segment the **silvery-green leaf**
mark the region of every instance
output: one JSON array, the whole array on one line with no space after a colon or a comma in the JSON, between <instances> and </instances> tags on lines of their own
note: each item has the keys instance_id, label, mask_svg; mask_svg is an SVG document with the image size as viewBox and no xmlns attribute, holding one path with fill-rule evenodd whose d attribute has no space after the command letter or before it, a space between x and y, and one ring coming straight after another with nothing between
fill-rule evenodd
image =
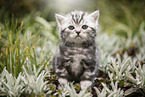
<instances>
[{"instance_id":1,"label":"silvery-green leaf","mask_svg":"<svg viewBox=\"0 0 145 97\"><path fill-rule=\"evenodd\" d=\"M114 95L118 92L115 91L113 92L112 92L107 96L110 97L119 97L117 96L112 96Z\"/></svg>"},{"instance_id":2,"label":"silvery-green leaf","mask_svg":"<svg viewBox=\"0 0 145 97\"><path fill-rule=\"evenodd\" d=\"M130 58L126 59L128 60L125 60L124 64L123 62L120 70L120 72L121 74L124 70L124 68L125 70L128 65L127 63L130 61Z\"/></svg>"},{"instance_id":3,"label":"silvery-green leaf","mask_svg":"<svg viewBox=\"0 0 145 97\"><path fill-rule=\"evenodd\" d=\"M135 88L131 88L127 90L126 90L124 94L126 95L124 96L126 96L132 93L137 91L137 89Z\"/></svg>"},{"instance_id":4,"label":"silvery-green leaf","mask_svg":"<svg viewBox=\"0 0 145 97\"><path fill-rule=\"evenodd\" d=\"M101 92L95 87L94 88L96 92L98 97L106 97L106 93L107 95L106 90L104 87Z\"/></svg>"},{"instance_id":5,"label":"silvery-green leaf","mask_svg":"<svg viewBox=\"0 0 145 97\"><path fill-rule=\"evenodd\" d=\"M107 84L102 83L103 87L110 93L111 93L110 89L105 85Z\"/></svg>"},{"instance_id":6,"label":"silvery-green leaf","mask_svg":"<svg viewBox=\"0 0 145 97\"><path fill-rule=\"evenodd\" d=\"M99 95L101 94L99 90L95 87L94 88L96 92L98 96ZM104 88L103 87L103 89L104 89Z\"/></svg>"},{"instance_id":7,"label":"silvery-green leaf","mask_svg":"<svg viewBox=\"0 0 145 97\"><path fill-rule=\"evenodd\" d=\"M87 87L83 89L82 89L79 94L76 95L79 97L85 97L86 94L85 93L87 89Z\"/></svg>"}]
</instances>

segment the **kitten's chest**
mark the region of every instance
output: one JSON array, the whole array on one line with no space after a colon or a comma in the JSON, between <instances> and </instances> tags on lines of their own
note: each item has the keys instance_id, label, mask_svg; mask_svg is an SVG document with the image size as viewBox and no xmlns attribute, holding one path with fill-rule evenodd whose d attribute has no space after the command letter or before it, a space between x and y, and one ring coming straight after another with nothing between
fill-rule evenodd
<instances>
[{"instance_id":1,"label":"kitten's chest","mask_svg":"<svg viewBox=\"0 0 145 97\"><path fill-rule=\"evenodd\" d=\"M89 48L79 47L67 47L63 45L59 45L59 53L62 60L61 59L62 63L62 66L67 70L68 74L73 76L76 77L77 77L83 74L84 70L85 69L87 64L86 63L90 60L95 60L95 47L94 45L92 46L87 47Z\"/></svg>"},{"instance_id":2,"label":"kitten's chest","mask_svg":"<svg viewBox=\"0 0 145 97\"><path fill-rule=\"evenodd\" d=\"M72 72L76 75L81 71L82 71L83 67L83 65L82 61L86 56L79 54L77 54L73 56L73 63L72 61L69 65L70 67Z\"/></svg>"},{"instance_id":3,"label":"kitten's chest","mask_svg":"<svg viewBox=\"0 0 145 97\"><path fill-rule=\"evenodd\" d=\"M88 57L87 53L89 52L85 49L81 48L77 48L73 47L74 48L69 48L65 51L64 52L64 58L67 60L72 60L69 62L72 68L75 68L77 69L77 66L79 68L81 66L82 62L82 60L89 58ZM75 67L73 67L73 66L74 66Z\"/></svg>"},{"instance_id":4,"label":"kitten's chest","mask_svg":"<svg viewBox=\"0 0 145 97\"><path fill-rule=\"evenodd\" d=\"M76 76L83 71L84 65L83 60L86 60L88 57L89 56L88 49L73 47L72 48L68 48L64 50L63 55L64 61L65 59L65 64L64 65L68 67L69 67L69 69L71 72L72 73Z\"/></svg>"},{"instance_id":5,"label":"kitten's chest","mask_svg":"<svg viewBox=\"0 0 145 97\"><path fill-rule=\"evenodd\" d=\"M63 59L73 62L71 63L77 62L81 62L83 58L84 59L91 59L95 57L95 52L96 54L95 50L96 50L94 46L90 46L89 48L77 47L70 47L60 46L60 53L63 58Z\"/></svg>"},{"instance_id":6,"label":"kitten's chest","mask_svg":"<svg viewBox=\"0 0 145 97\"><path fill-rule=\"evenodd\" d=\"M71 48L67 48L63 51L63 55L66 56L67 56L75 58L77 57L78 59L85 58L86 57L88 53L88 49L76 47L69 47Z\"/></svg>"},{"instance_id":7,"label":"kitten's chest","mask_svg":"<svg viewBox=\"0 0 145 97\"><path fill-rule=\"evenodd\" d=\"M80 66L82 60L87 58L87 50L86 49L73 47L72 48L68 48L63 52L64 56L64 58L67 62L67 60L71 62L69 62L72 66L76 66L73 68L77 67L76 68Z\"/></svg>"}]
</instances>

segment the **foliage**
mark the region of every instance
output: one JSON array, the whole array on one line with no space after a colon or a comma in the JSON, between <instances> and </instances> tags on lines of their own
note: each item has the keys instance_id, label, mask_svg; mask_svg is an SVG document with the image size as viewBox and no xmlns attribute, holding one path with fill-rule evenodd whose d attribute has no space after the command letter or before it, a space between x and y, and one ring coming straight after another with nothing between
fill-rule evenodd
<instances>
[{"instance_id":1,"label":"foliage","mask_svg":"<svg viewBox=\"0 0 145 97\"><path fill-rule=\"evenodd\" d=\"M8 24L4 25L6 26L2 28L1 37L2 35L1 44L2 44L1 49L1 53L0 57L1 59L0 64L1 68L0 66L1 72L5 66L7 70L15 76L17 77L21 71L21 67L24 63L25 62L27 49L25 49L25 48L21 42L20 36L20 32L22 28L23 22L17 30L16 28L17 24L17 20L15 25L14 23L16 22L13 23L11 27L10 28ZM16 31L16 35L15 33Z\"/></svg>"},{"instance_id":2,"label":"foliage","mask_svg":"<svg viewBox=\"0 0 145 97\"><path fill-rule=\"evenodd\" d=\"M113 97L111 96L116 97L123 97L123 90L120 89L122 88L118 88L118 81L115 82L115 85L112 78L110 74L109 76L111 81L111 89L112 87L111 91L106 85L107 84L102 83L102 85L103 85L105 89L103 90L106 90L108 93L109 94L108 97Z\"/></svg>"},{"instance_id":3,"label":"foliage","mask_svg":"<svg viewBox=\"0 0 145 97\"><path fill-rule=\"evenodd\" d=\"M7 94L7 96L14 97L19 97L20 95L24 90L24 84L22 82L21 77L21 75L22 77L21 72L17 78L16 78L6 70L6 69L5 67L0 77L0 94L2 95L3 94Z\"/></svg>"},{"instance_id":4,"label":"foliage","mask_svg":"<svg viewBox=\"0 0 145 97\"><path fill-rule=\"evenodd\" d=\"M89 93L86 93L87 89L87 88L84 89L79 92L79 93L80 94L76 93L76 91L72 83L71 84L67 84L66 87L62 86L61 89L63 90L60 96L61 97L66 97L68 95L71 97L91 97L91 93L87 92Z\"/></svg>"},{"instance_id":5,"label":"foliage","mask_svg":"<svg viewBox=\"0 0 145 97\"><path fill-rule=\"evenodd\" d=\"M23 67L24 74L24 78L23 76L22 79L24 82L26 89L26 94L27 92L30 93L32 92L36 94L43 92L41 91L48 89L46 87L47 81L44 82L44 79L47 73L48 72L43 71L45 70L41 71L41 70L43 66L41 66L37 71L35 65L33 65L33 71L30 65L29 67L27 64L27 66L28 70L27 71L25 67Z\"/></svg>"},{"instance_id":6,"label":"foliage","mask_svg":"<svg viewBox=\"0 0 145 97\"><path fill-rule=\"evenodd\" d=\"M130 9L121 5L115 5L120 7L120 11L116 12L114 8L108 6L108 1L99 1L100 6L110 8L105 10L102 14L106 13L100 18L100 22L101 22L99 27L98 36L96 40L98 45L99 51L99 69L100 71L92 89L91 88L82 90L80 90L80 86L73 83L71 83L66 86L59 86L58 80L52 67L52 60L56 50L59 41L59 37L55 21L48 22L45 18L41 17L42 13L33 13L23 18L21 22L12 18L11 21L6 21L5 24L2 21L0 24L0 96L4 96L17 97L21 96L23 97L27 96L28 97L36 97L57 96L64 97L68 96L73 97L89 97L93 96L104 97L121 97L130 95L136 93L142 96L145 96L145 37L145 21L143 21L140 15L136 16L132 16ZM123 13L123 18L118 12ZM117 19L119 15L122 18ZM114 19L115 15L117 17ZM102 11L101 7L99 7Z\"/></svg>"}]
</instances>

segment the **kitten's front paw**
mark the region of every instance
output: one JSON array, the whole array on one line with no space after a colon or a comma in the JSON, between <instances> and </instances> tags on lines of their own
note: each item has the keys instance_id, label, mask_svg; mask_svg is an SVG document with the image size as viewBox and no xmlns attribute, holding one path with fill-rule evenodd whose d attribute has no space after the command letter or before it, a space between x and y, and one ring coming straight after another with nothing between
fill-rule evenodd
<instances>
[{"instance_id":1,"label":"kitten's front paw","mask_svg":"<svg viewBox=\"0 0 145 97\"><path fill-rule=\"evenodd\" d=\"M90 87L92 85L92 81L84 80L86 81L81 81L80 84L81 85L81 89L84 89Z\"/></svg>"},{"instance_id":2,"label":"kitten's front paw","mask_svg":"<svg viewBox=\"0 0 145 97\"><path fill-rule=\"evenodd\" d=\"M65 85L69 82L67 80L63 78L59 78L58 80L60 84Z\"/></svg>"}]
</instances>

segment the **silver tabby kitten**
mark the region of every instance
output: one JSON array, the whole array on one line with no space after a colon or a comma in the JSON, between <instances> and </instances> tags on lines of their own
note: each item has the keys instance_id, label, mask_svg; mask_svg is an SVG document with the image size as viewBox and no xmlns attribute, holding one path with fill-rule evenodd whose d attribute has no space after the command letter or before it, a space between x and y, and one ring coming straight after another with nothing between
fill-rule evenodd
<instances>
[{"instance_id":1,"label":"silver tabby kitten","mask_svg":"<svg viewBox=\"0 0 145 97\"><path fill-rule=\"evenodd\" d=\"M68 82L80 82L81 87L83 90L83 88L91 86L96 75L98 69L97 50L95 39L97 32L98 21L99 15L99 11L96 11L90 14L89 14L86 12L78 11L74 11L64 16L57 14L56 15L56 20L58 25L60 38L61 39L60 43L58 47L57 53L55 57L55 62L54 60L56 74L58 75L60 84L65 84Z\"/></svg>"}]
</instances>

